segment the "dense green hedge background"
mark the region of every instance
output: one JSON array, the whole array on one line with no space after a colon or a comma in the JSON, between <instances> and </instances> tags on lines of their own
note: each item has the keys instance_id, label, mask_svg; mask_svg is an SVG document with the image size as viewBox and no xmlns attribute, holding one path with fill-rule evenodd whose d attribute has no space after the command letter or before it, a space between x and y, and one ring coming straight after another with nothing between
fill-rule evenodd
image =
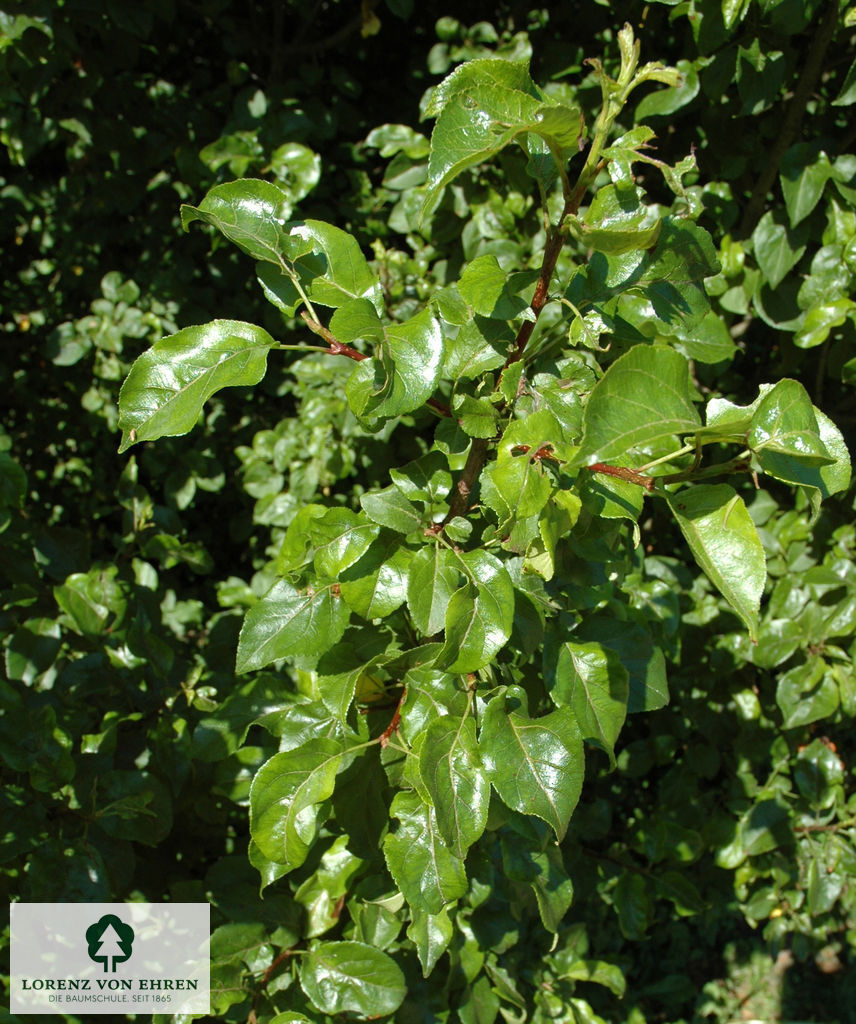
<instances>
[{"instance_id":1,"label":"dense green hedge background","mask_svg":"<svg viewBox=\"0 0 856 1024\"><path fill-rule=\"evenodd\" d=\"M303 936L368 937L400 958L412 990L395 1021L590 1020L672 1022L695 1019L855 1020L853 950L856 935L854 754L856 579L852 490L825 505L818 520L784 488L744 492L765 544L771 581L757 648L705 579L691 572L671 527L652 518L638 553L638 603L669 661L670 707L627 724L615 773L596 760L562 853L576 893L553 951L534 902L484 858L446 960L424 981L398 909L376 908L386 889L353 821L351 853L331 848L258 898L258 875L246 860L248 780L276 747L280 687L301 691L302 679L233 675L240 615L270 584L266 563L300 504L386 484L389 467L407 461L425 429L419 417L377 436L360 429L342 398L347 368L329 359L281 362L258 389L222 393L191 434L116 456L117 390L133 359L163 334L219 316L256 322L284 339L287 327L255 285L244 258L203 231L182 234L177 206L234 177L267 177L292 189L302 212L351 229L379 267L390 309L409 315L464 262L487 250L529 259L538 215L490 169L475 171L422 235L409 195L424 179L425 141L378 126L401 124L428 135L418 116L422 94L461 60L490 53L532 59L533 78L572 90L589 111L597 93L583 59L615 51L615 31L629 19L648 58L678 64L685 84L641 97L636 113L657 128L657 157L674 164L694 146L700 170L691 191L724 265L708 289L729 331L700 340L714 356L694 366L701 391L749 402L762 381L796 377L852 443L856 245L853 20L836 2L786 0L458 5L293 2L50 0L8 6L0 14L0 205L5 266L0 285L2 428L0 435L0 620L7 678L0 684L3 828L0 875L9 900L210 899L215 911L216 1019L271 1019L271 1006L306 1010L296 984L267 969ZM598 985L562 971L580 955L621 968L627 991L607 971ZM479 888L499 893L501 909L483 907Z\"/></svg>"}]
</instances>

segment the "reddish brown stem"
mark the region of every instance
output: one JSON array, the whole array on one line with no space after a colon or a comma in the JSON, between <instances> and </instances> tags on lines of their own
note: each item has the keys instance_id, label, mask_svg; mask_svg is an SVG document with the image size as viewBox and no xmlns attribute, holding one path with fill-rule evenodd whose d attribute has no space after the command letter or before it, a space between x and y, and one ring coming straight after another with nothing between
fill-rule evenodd
<instances>
[{"instance_id":1,"label":"reddish brown stem","mask_svg":"<svg viewBox=\"0 0 856 1024\"><path fill-rule=\"evenodd\" d=\"M655 482L654 478L639 473L629 468L601 463L596 463L586 467L589 471L611 476L628 481L642 487L649 492L654 490Z\"/></svg>"},{"instance_id":2,"label":"reddish brown stem","mask_svg":"<svg viewBox=\"0 0 856 1024\"><path fill-rule=\"evenodd\" d=\"M574 207L579 205L579 200L568 199L565 204L557 226L551 229L545 249L541 269L530 306L534 319L524 321L518 332L513 349L506 362L506 367L521 359L541 312L547 301L549 287L565 238L561 228L566 216L575 211Z\"/></svg>"},{"instance_id":3,"label":"reddish brown stem","mask_svg":"<svg viewBox=\"0 0 856 1024\"><path fill-rule=\"evenodd\" d=\"M269 982L276 968L290 956L292 951L289 948L278 955L272 962L265 971L261 981L261 987L264 988Z\"/></svg>"},{"instance_id":4,"label":"reddish brown stem","mask_svg":"<svg viewBox=\"0 0 856 1024\"><path fill-rule=\"evenodd\" d=\"M472 442L468 457L460 478L457 483L450 502L450 508L442 524L443 529L455 517L465 515L469 507L471 494L486 459L488 448L488 440L475 437Z\"/></svg>"},{"instance_id":5,"label":"reddish brown stem","mask_svg":"<svg viewBox=\"0 0 856 1024\"><path fill-rule=\"evenodd\" d=\"M389 742L391 736L399 727L401 719L401 709L406 698L407 692L406 687L402 693L401 697L389 725L380 736L379 740L381 748L385 749Z\"/></svg>"}]
</instances>

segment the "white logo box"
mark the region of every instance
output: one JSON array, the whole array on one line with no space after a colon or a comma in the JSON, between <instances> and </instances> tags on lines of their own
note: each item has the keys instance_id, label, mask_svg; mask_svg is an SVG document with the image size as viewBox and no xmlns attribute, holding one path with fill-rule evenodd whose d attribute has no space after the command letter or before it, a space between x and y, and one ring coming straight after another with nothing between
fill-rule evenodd
<instances>
[{"instance_id":1,"label":"white logo box","mask_svg":"<svg viewBox=\"0 0 856 1024\"><path fill-rule=\"evenodd\" d=\"M14 903L10 905L11 1013L16 1014L45 1014L210 1013L210 906L206 903Z\"/></svg>"}]
</instances>

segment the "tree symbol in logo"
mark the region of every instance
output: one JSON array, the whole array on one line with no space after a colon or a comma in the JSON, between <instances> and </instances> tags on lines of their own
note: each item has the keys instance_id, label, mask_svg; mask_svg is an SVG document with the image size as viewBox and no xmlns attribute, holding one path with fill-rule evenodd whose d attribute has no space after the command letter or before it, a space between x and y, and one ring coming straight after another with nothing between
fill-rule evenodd
<instances>
[{"instance_id":1,"label":"tree symbol in logo","mask_svg":"<svg viewBox=\"0 0 856 1024\"><path fill-rule=\"evenodd\" d=\"M134 934L133 928L113 914L106 914L88 928L85 934L90 960L103 963L105 972L115 972L117 963L126 962L131 957Z\"/></svg>"}]
</instances>

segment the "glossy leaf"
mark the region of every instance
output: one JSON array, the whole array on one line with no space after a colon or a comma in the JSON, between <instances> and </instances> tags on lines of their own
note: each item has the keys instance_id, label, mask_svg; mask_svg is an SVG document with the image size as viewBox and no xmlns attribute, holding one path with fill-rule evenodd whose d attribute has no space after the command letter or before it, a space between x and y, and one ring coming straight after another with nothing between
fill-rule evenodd
<instances>
[{"instance_id":1,"label":"glossy leaf","mask_svg":"<svg viewBox=\"0 0 856 1024\"><path fill-rule=\"evenodd\" d=\"M511 709L507 708L507 696L497 696L489 703L484 715L479 744L483 764L492 784L504 802L519 813L535 815L550 824L559 840L563 838L581 791L584 769L584 759L581 734L573 713L569 708L562 708L537 718L530 718L525 700L517 695Z\"/></svg>"},{"instance_id":2,"label":"glossy leaf","mask_svg":"<svg viewBox=\"0 0 856 1024\"><path fill-rule=\"evenodd\" d=\"M362 557L340 576L341 597L350 607L365 619L383 618L389 615L404 603L407 591L408 571L412 556L408 550L399 544L397 539L386 541L381 539L371 546Z\"/></svg>"},{"instance_id":3,"label":"glossy leaf","mask_svg":"<svg viewBox=\"0 0 856 1024\"><path fill-rule=\"evenodd\" d=\"M758 264L771 287L776 288L799 260L805 250L805 246L800 244L789 233L787 227L775 222L772 211L768 211L760 220L752 235L755 253Z\"/></svg>"},{"instance_id":4,"label":"glossy leaf","mask_svg":"<svg viewBox=\"0 0 856 1024\"><path fill-rule=\"evenodd\" d=\"M561 426L551 411L542 408L521 420L511 421L499 444L497 460L486 467L482 475L482 497L485 503L497 513L502 524L512 518L522 519L539 513L550 497L554 484L541 459L534 456L546 448L548 456L562 440Z\"/></svg>"},{"instance_id":5,"label":"glossy leaf","mask_svg":"<svg viewBox=\"0 0 856 1024\"><path fill-rule=\"evenodd\" d=\"M798 145L793 147L786 153L781 162L780 178L785 204L791 227L795 227L809 215L820 200L826 183L832 172L832 167L825 152L813 153L810 147Z\"/></svg>"},{"instance_id":6,"label":"glossy leaf","mask_svg":"<svg viewBox=\"0 0 856 1024\"><path fill-rule=\"evenodd\" d=\"M553 700L559 707L566 706L573 710L584 740L591 742L605 751L614 765L614 746L626 716L629 691L629 675L616 652L595 642L576 642L572 640L546 646L544 653L545 682Z\"/></svg>"},{"instance_id":7,"label":"glossy leaf","mask_svg":"<svg viewBox=\"0 0 856 1024\"><path fill-rule=\"evenodd\" d=\"M423 527L425 520L421 507L411 502L394 484L383 489L363 494L360 499L361 507L371 521L405 535Z\"/></svg>"},{"instance_id":8,"label":"glossy leaf","mask_svg":"<svg viewBox=\"0 0 856 1024\"><path fill-rule=\"evenodd\" d=\"M600 252L618 255L627 252L651 249L654 245L660 232L661 222L656 206L645 206L641 201L642 190L632 185L620 185L610 184L599 189L582 221L571 220L571 226L585 247Z\"/></svg>"},{"instance_id":9,"label":"glossy leaf","mask_svg":"<svg viewBox=\"0 0 856 1024\"><path fill-rule=\"evenodd\" d=\"M457 857L464 859L467 850L483 833L487 819L490 785L483 771L476 741L475 723L470 716L460 720L452 714L433 720L426 731L419 762L419 771L426 790L433 804L438 829L445 843Z\"/></svg>"},{"instance_id":10,"label":"glossy leaf","mask_svg":"<svg viewBox=\"0 0 856 1024\"><path fill-rule=\"evenodd\" d=\"M379 526L347 509L339 508L326 510L323 516L313 523L313 529L315 544L314 563L316 571L323 576L335 579L344 570L355 563L368 549L379 533Z\"/></svg>"},{"instance_id":11,"label":"glossy leaf","mask_svg":"<svg viewBox=\"0 0 856 1024\"><path fill-rule=\"evenodd\" d=\"M766 565L763 548L756 529L742 500L729 485L695 485L668 497L669 505L697 563L725 597L748 628L751 636L757 638L759 605L766 578Z\"/></svg>"},{"instance_id":12,"label":"glossy leaf","mask_svg":"<svg viewBox=\"0 0 856 1024\"><path fill-rule=\"evenodd\" d=\"M375 357L358 363L349 382L347 391L349 403L355 414L362 419L376 419L397 416L420 408L431 395L439 378L443 356L443 341L438 322L427 309L405 322L388 326L383 329L383 337Z\"/></svg>"},{"instance_id":13,"label":"glossy leaf","mask_svg":"<svg viewBox=\"0 0 856 1024\"><path fill-rule=\"evenodd\" d=\"M387 954L365 943L353 941L321 943L310 948L301 959L299 973L301 987L318 1010L326 1014L355 1013L361 1019L393 1013L402 1003L407 991L404 976L395 961Z\"/></svg>"},{"instance_id":14,"label":"glossy leaf","mask_svg":"<svg viewBox=\"0 0 856 1024\"><path fill-rule=\"evenodd\" d=\"M391 814L400 821L397 829L386 836L383 842L383 851L387 866L396 884L412 908L431 914L439 914L447 904L463 896L467 889L467 880L462 861L448 850L439 832L433 808L424 804L416 793L404 791L398 793L392 803Z\"/></svg>"},{"instance_id":15,"label":"glossy leaf","mask_svg":"<svg viewBox=\"0 0 856 1024\"><path fill-rule=\"evenodd\" d=\"M819 435L819 428L809 396L801 384L794 380L786 379L779 382L763 396L753 414L747 437L747 444L756 453L763 468L768 454L774 457L774 465L793 460L815 466L832 463L833 459L827 452Z\"/></svg>"},{"instance_id":16,"label":"glossy leaf","mask_svg":"<svg viewBox=\"0 0 856 1024\"><path fill-rule=\"evenodd\" d=\"M287 224L293 207L290 195L278 185L259 179L240 179L213 187L197 207L187 204L181 207L182 226L187 230L192 222L200 220L214 227L249 255L256 259L280 265L284 258L289 258L297 252Z\"/></svg>"},{"instance_id":17,"label":"glossy leaf","mask_svg":"<svg viewBox=\"0 0 856 1024\"><path fill-rule=\"evenodd\" d=\"M368 300L378 312L382 311L383 305L380 283L370 267L356 239L349 233L331 224L316 220L307 220L291 227L290 235L300 254L294 260L294 268L306 286L310 300L314 303L335 308L342 306L353 300Z\"/></svg>"},{"instance_id":18,"label":"glossy leaf","mask_svg":"<svg viewBox=\"0 0 856 1024\"><path fill-rule=\"evenodd\" d=\"M412 910L411 923L407 930L407 936L414 943L422 970L423 977L428 978L439 959L448 947L454 934L454 928L445 909L434 915L420 910Z\"/></svg>"},{"instance_id":19,"label":"glossy leaf","mask_svg":"<svg viewBox=\"0 0 856 1024\"><path fill-rule=\"evenodd\" d=\"M669 348L636 346L613 363L593 390L583 415L583 437L580 450L574 461L578 465L613 459L627 454L635 448L668 437L673 437L694 431L700 424L699 416L692 401L688 362L683 356Z\"/></svg>"},{"instance_id":20,"label":"glossy leaf","mask_svg":"<svg viewBox=\"0 0 856 1024\"><path fill-rule=\"evenodd\" d=\"M265 375L267 352L276 345L272 337L264 330L251 324L227 320L217 320L205 325L186 328L157 342L134 362L119 395L119 425L123 433L119 453L138 442L187 433L195 425L204 404L214 393L225 387L256 385Z\"/></svg>"},{"instance_id":21,"label":"glossy leaf","mask_svg":"<svg viewBox=\"0 0 856 1024\"><path fill-rule=\"evenodd\" d=\"M445 623L445 644L437 659L437 665L449 672L473 672L487 664L507 642L511 634L514 615L514 589L506 568L495 556L479 550L464 553L456 558L467 582L452 595L446 608Z\"/></svg>"},{"instance_id":22,"label":"glossy leaf","mask_svg":"<svg viewBox=\"0 0 856 1024\"><path fill-rule=\"evenodd\" d=\"M453 553L439 544L421 546L410 564L408 576L407 601L413 623L423 636L431 636L443 628L450 599L459 588L461 575L460 567Z\"/></svg>"},{"instance_id":23,"label":"glossy leaf","mask_svg":"<svg viewBox=\"0 0 856 1024\"><path fill-rule=\"evenodd\" d=\"M477 314L494 319L509 320L518 317L527 307L526 302L508 291L508 274L502 270L496 257L490 253L476 258L466 267L459 281L458 288L461 296Z\"/></svg>"},{"instance_id":24,"label":"glossy leaf","mask_svg":"<svg viewBox=\"0 0 856 1024\"><path fill-rule=\"evenodd\" d=\"M312 739L296 750L276 754L266 762L254 777L250 792L250 831L253 840L265 857L292 870L305 861L316 835L318 805L332 794L341 763L342 745L334 739Z\"/></svg>"},{"instance_id":25,"label":"glossy leaf","mask_svg":"<svg viewBox=\"0 0 856 1024\"><path fill-rule=\"evenodd\" d=\"M654 643L650 633L635 622L616 621L605 616L591 616L583 621L575 632L574 636L583 641L593 641L616 652L629 675L627 713L656 710L669 703L669 693L663 651Z\"/></svg>"},{"instance_id":26,"label":"glossy leaf","mask_svg":"<svg viewBox=\"0 0 856 1024\"><path fill-rule=\"evenodd\" d=\"M531 80L526 63L488 58L464 63L434 89L426 114L438 117L432 136L425 208L432 208L441 189L465 169L489 159L523 133L534 132L556 147L559 152L573 144L580 131L579 110L545 101Z\"/></svg>"},{"instance_id":27,"label":"glossy leaf","mask_svg":"<svg viewBox=\"0 0 856 1024\"><path fill-rule=\"evenodd\" d=\"M257 603L247 613L240 634L235 671L241 673L260 668L291 655L318 657L333 646L343 635L349 616L348 608L329 586L314 592L310 589L302 593L282 579Z\"/></svg>"}]
</instances>

